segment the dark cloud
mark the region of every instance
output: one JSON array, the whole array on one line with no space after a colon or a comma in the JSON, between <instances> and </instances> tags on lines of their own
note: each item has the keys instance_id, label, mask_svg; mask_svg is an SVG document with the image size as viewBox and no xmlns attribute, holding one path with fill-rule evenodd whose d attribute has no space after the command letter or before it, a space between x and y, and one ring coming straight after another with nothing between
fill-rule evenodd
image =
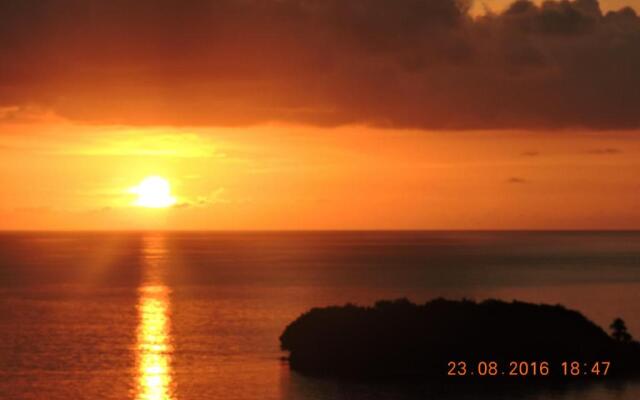
<instances>
[{"instance_id":1,"label":"dark cloud","mask_svg":"<svg viewBox=\"0 0 640 400\"><path fill-rule=\"evenodd\" d=\"M536 157L540 155L540 152L536 151L526 151L520 154L523 156L526 157Z\"/></svg>"},{"instance_id":2,"label":"dark cloud","mask_svg":"<svg viewBox=\"0 0 640 400\"><path fill-rule=\"evenodd\" d=\"M42 107L76 120L135 124L242 125L274 120L332 126L349 123L433 129L567 128L617 129L640 128L640 19L630 7L603 15L596 0L546 1L539 6L525 0L518 0L502 13L470 18L468 0L209 0L180 1L174 0L25 0L0 2L0 107Z\"/></svg>"}]
</instances>

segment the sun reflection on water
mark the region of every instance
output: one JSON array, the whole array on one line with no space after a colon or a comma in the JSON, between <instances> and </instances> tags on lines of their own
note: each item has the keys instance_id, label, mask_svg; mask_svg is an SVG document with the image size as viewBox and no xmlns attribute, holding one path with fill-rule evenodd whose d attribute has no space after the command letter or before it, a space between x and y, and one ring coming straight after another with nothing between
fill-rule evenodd
<instances>
[{"instance_id":1,"label":"sun reflection on water","mask_svg":"<svg viewBox=\"0 0 640 400\"><path fill-rule=\"evenodd\" d=\"M172 345L170 327L170 289L164 285L164 275L166 267L166 245L163 236L146 236L143 240L143 269L142 284L138 290L139 296L138 306L139 321L138 325L136 350L137 360L137 382L136 399L141 400L174 400L171 365Z\"/></svg>"}]
</instances>

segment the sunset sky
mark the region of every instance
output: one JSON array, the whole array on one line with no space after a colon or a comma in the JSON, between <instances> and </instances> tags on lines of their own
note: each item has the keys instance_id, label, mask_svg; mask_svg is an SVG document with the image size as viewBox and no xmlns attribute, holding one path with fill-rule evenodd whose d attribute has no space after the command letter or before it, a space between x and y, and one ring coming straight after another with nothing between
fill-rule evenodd
<instances>
[{"instance_id":1,"label":"sunset sky","mask_svg":"<svg viewBox=\"0 0 640 400\"><path fill-rule=\"evenodd\" d=\"M489 0L470 6L454 0L317 0L123 1L3 1L0 10L0 229L215 229L640 229L640 18L626 5L640 9L640 0L626 0L530 3ZM171 205L164 208L140 207L136 186L148 176L160 176L171 185Z\"/></svg>"}]
</instances>

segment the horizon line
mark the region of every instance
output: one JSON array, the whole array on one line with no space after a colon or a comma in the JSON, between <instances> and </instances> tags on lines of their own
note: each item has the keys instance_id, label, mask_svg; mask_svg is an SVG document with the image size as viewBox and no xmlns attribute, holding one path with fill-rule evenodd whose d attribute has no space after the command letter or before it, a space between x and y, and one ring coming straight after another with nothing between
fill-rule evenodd
<instances>
[{"instance_id":1,"label":"horizon line","mask_svg":"<svg viewBox=\"0 0 640 400\"><path fill-rule=\"evenodd\" d=\"M0 234L23 233L640 233L640 228L591 228L585 229L563 228L535 228L531 229L523 228L466 229L446 229L424 228L407 229L403 228L380 229L378 228L367 229L351 228L343 229L341 228L335 229L234 229L142 229L0 229Z\"/></svg>"}]
</instances>

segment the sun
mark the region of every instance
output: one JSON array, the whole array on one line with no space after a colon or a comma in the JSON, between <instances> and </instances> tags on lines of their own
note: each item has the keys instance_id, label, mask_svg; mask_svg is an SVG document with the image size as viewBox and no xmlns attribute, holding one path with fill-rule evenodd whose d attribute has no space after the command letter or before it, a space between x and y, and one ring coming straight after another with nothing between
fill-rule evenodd
<instances>
[{"instance_id":1,"label":"sun","mask_svg":"<svg viewBox=\"0 0 640 400\"><path fill-rule=\"evenodd\" d=\"M129 192L138 195L137 199L132 203L136 206L148 208L166 208L176 204L176 199L171 194L171 186L167 180L158 176L150 176L145 178L136 186L129 189Z\"/></svg>"}]
</instances>

